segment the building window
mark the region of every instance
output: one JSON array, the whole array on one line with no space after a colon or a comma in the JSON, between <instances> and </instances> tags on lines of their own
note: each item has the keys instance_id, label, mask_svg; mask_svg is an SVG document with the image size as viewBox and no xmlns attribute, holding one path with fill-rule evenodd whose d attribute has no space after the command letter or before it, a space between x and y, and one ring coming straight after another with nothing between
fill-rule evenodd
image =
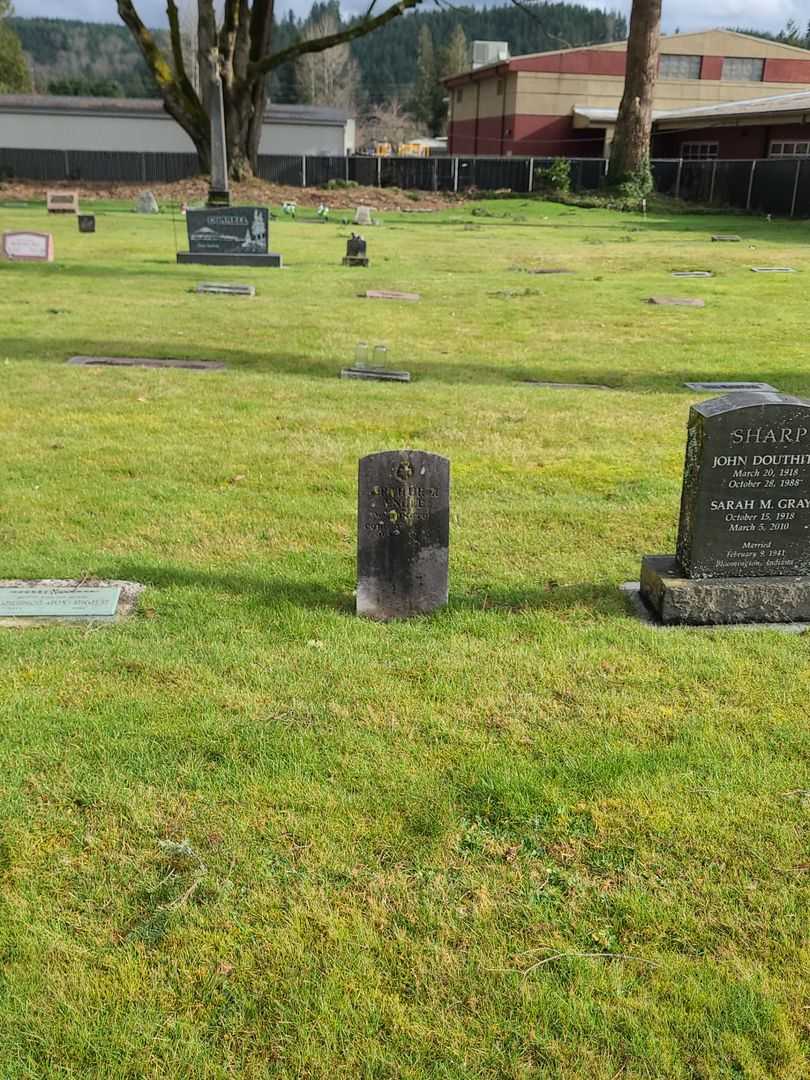
<instances>
[{"instance_id":1,"label":"building window","mask_svg":"<svg viewBox=\"0 0 810 1080\"><path fill-rule=\"evenodd\" d=\"M764 59L740 57L727 57L723 59L722 80L745 82L759 82L763 81L764 65Z\"/></svg>"},{"instance_id":2,"label":"building window","mask_svg":"<svg viewBox=\"0 0 810 1080\"><path fill-rule=\"evenodd\" d=\"M719 142L685 142L681 144L681 156L683 160L696 161L713 160L718 158L719 146Z\"/></svg>"},{"instance_id":3,"label":"building window","mask_svg":"<svg viewBox=\"0 0 810 1080\"><path fill-rule=\"evenodd\" d=\"M701 56L695 55L663 54L660 59L659 77L663 79L696 80L700 78Z\"/></svg>"},{"instance_id":4,"label":"building window","mask_svg":"<svg viewBox=\"0 0 810 1080\"><path fill-rule=\"evenodd\" d=\"M770 146L769 157L775 158L798 157L803 157L810 156L810 142L772 142Z\"/></svg>"},{"instance_id":5,"label":"building window","mask_svg":"<svg viewBox=\"0 0 810 1080\"><path fill-rule=\"evenodd\" d=\"M456 103L461 103L463 98L463 90L459 87L456 91Z\"/></svg>"}]
</instances>

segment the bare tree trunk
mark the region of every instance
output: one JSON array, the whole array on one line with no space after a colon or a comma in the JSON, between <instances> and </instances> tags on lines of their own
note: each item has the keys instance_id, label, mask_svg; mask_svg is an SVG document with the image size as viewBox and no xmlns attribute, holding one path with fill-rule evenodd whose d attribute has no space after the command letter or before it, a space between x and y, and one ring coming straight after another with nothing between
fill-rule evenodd
<instances>
[{"instance_id":1,"label":"bare tree trunk","mask_svg":"<svg viewBox=\"0 0 810 1080\"><path fill-rule=\"evenodd\" d=\"M608 179L610 185L631 184L639 188L639 195L646 194L651 186L649 164L653 95L657 78L662 0L633 0L630 22L624 91L618 114L614 138L612 143Z\"/></svg>"}]
</instances>

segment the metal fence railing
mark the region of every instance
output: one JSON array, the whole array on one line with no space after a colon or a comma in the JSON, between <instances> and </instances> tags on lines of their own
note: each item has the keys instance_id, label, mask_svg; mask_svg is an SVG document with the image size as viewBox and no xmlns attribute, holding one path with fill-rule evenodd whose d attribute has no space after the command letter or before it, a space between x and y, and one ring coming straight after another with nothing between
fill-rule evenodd
<instances>
[{"instance_id":1,"label":"metal fence railing","mask_svg":"<svg viewBox=\"0 0 810 1080\"><path fill-rule=\"evenodd\" d=\"M258 162L258 175L267 181L297 187L317 187L348 182L371 186L456 193L503 190L527 194L538 190L541 171L552 163L552 158L525 157L445 156L426 158L381 158L356 155L338 156L261 155ZM694 161L679 159L661 159L651 162L657 192L704 205L789 216L810 217L810 159L786 159ZM199 171L195 154L11 149L0 148L0 179L22 178L41 181L90 181L144 183L170 182L192 177ZM572 190L576 192L599 190L605 183L606 163L602 158L570 158Z\"/></svg>"}]
</instances>

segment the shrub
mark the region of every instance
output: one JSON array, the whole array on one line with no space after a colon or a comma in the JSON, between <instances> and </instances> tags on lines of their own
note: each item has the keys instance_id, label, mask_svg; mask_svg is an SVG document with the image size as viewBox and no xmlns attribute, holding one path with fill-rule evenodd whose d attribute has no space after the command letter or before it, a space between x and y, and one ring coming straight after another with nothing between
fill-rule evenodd
<instances>
[{"instance_id":1,"label":"shrub","mask_svg":"<svg viewBox=\"0 0 810 1080\"><path fill-rule=\"evenodd\" d=\"M535 169L534 185L536 190L556 194L568 194L571 189L571 166L569 160L562 158L556 158L548 167Z\"/></svg>"}]
</instances>

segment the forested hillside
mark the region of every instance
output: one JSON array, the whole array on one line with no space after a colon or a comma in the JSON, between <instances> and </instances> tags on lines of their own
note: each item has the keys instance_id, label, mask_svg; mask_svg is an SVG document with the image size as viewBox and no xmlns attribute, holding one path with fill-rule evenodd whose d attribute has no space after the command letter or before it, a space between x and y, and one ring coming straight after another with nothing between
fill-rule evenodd
<instances>
[{"instance_id":1,"label":"forested hillside","mask_svg":"<svg viewBox=\"0 0 810 1080\"><path fill-rule=\"evenodd\" d=\"M549 3L521 9L508 2L503 6L482 9L458 8L420 11L395 20L377 32L351 43L351 52L357 71L356 99L358 106L389 103L395 100L406 104L414 93L420 33L427 27L438 56L446 49L459 26L469 42L479 39L508 41L512 55L620 39L626 36L626 21L618 14L588 9L581 4ZM19 36L29 59L37 92L92 94L100 96L157 96L156 88L124 25L86 23L72 20L14 18L8 21ZM300 20L289 15L276 27L274 49L280 49L298 38L327 13L337 13L336 4L314 4L310 14ZM272 73L270 89L272 100L291 104L301 99L300 81L290 66Z\"/></svg>"}]
</instances>

